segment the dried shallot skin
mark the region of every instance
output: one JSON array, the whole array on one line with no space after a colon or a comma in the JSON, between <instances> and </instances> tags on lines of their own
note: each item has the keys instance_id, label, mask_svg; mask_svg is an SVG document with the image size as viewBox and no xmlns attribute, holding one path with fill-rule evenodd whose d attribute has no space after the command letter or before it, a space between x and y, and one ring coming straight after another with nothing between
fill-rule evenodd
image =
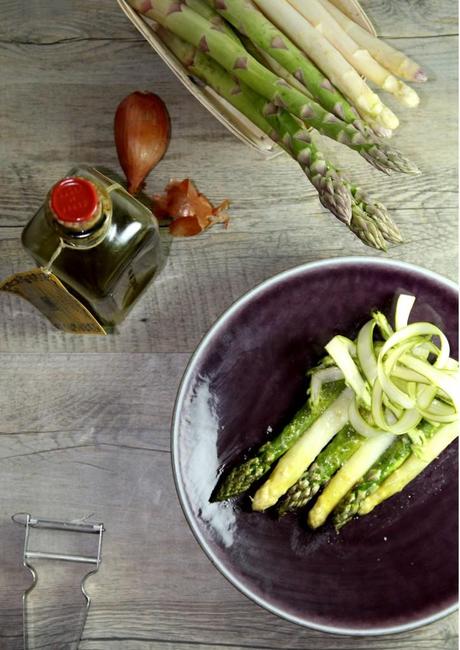
<instances>
[{"instance_id":1,"label":"dried shallot skin","mask_svg":"<svg viewBox=\"0 0 460 650\"><path fill-rule=\"evenodd\" d=\"M219 206L214 207L206 196L198 191L191 179L185 179L181 181L173 180L167 185L164 194L154 196L152 202L152 208L155 215L160 221L170 220L169 229L172 236L185 237L194 236L207 229L216 223L222 223L227 227L229 218L225 211L229 208L229 200L224 200Z\"/></svg>"}]
</instances>

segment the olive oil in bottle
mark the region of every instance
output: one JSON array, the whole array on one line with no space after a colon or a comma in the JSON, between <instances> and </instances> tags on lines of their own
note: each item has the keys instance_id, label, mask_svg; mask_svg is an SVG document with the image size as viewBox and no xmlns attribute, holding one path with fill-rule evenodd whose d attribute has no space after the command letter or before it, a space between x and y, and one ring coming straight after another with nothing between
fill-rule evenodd
<instances>
[{"instance_id":1,"label":"olive oil in bottle","mask_svg":"<svg viewBox=\"0 0 460 650\"><path fill-rule=\"evenodd\" d=\"M68 176L54 185L45 202L23 230L22 239L24 247L40 265L53 272L76 298L84 304L103 326L113 326L121 322L158 271L161 259L159 229L154 216L146 207L130 195L119 185L96 170L86 166L79 166L71 171Z\"/></svg>"}]
</instances>

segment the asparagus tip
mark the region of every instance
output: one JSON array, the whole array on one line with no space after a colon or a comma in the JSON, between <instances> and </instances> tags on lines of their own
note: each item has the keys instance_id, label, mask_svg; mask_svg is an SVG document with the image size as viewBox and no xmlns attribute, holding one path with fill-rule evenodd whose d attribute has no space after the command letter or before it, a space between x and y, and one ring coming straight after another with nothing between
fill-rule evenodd
<instances>
[{"instance_id":1,"label":"asparagus tip","mask_svg":"<svg viewBox=\"0 0 460 650\"><path fill-rule=\"evenodd\" d=\"M373 216L367 213L365 204L361 204L354 200L352 205L353 217L349 227L360 240L365 244L378 250L387 251L387 245L381 230L381 226L379 222L374 220Z\"/></svg>"},{"instance_id":2,"label":"asparagus tip","mask_svg":"<svg viewBox=\"0 0 460 650\"><path fill-rule=\"evenodd\" d=\"M379 125L373 125L373 130L375 133L377 137L386 138L391 138L393 134L393 130L384 127Z\"/></svg>"},{"instance_id":3,"label":"asparagus tip","mask_svg":"<svg viewBox=\"0 0 460 650\"><path fill-rule=\"evenodd\" d=\"M393 232L392 232L391 236L387 236L387 240L391 243L397 244L401 244L404 243L404 240L399 230L400 229L398 229Z\"/></svg>"},{"instance_id":4,"label":"asparagus tip","mask_svg":"<svg viewBox=\"0 0 460 650\"><path fill-rule=\"evenodd\" d=\"M416 82L423 83L427 81L428 79L428 77L424 71L420 68L415 74L414 77L414 81Z\"/></svg>"},{"instance_id":5,"label":"asparagus tip","mask_svg":"<svg viewBox=\"0 0 460 650\"><path fill-rule=\"evenodd\" d=\"M416 165L397 150L385 143L381 141L375 143L375 146L366 151L361 152L362 156L375 167L381 171L389 174L390 170L413 175L419 175L422 173Z\"/></svg>"}]
</instances>

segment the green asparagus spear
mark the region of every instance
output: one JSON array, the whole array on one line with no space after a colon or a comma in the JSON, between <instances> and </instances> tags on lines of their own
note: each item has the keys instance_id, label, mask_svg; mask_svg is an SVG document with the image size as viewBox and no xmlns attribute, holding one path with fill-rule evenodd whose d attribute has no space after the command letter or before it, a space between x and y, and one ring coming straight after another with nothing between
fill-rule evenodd
<instances>
[{"instance_id":1,"label":"green asparagus spear","mask_svg":"<svg viewBox=\"0 0 460 650\"><path fill-rule=\"evenodd\" d=\"M346 179L330 162L325 159L312 140L311 134L294 119L287 111L282 110L276 115L279 125L277 130L281 135L281 141L299 163L317 190L322 204L349 227L366 245L386 251L386 240L393 243L401 243L402 239L398 228L389 215L384 205L371 199L362 192L360 188ZM351 206L351 216L349 210Z\"/></svg>"},{"instance_id":2,"label":"green asparagus spear","mask_svg":"<svg viewBox=\"0 0 460 650\"><path fill-rule=\"evenodd\" d=\"M189 43L163 27L158 27L156 31L161 39L188 70L192 74L210 87L246 116L265 133L277 141L278 137L268 120L263 114L263 109L265 105L265 100L247 86L231 75L212 59Z\"/></svg>"},{"instance_id":3,"label":"green asparagus spear","mask_svg":"<svg viewBox=\"0 0 460 650\"><path fill-rule=\"evenodd\" d=\"M309 402L298 411L290 422L275 439L267 442L259 449L253 457L233 469L223 482L217 492L216 501L222 501L246 492L252 484L267 473L275 461L280 458L323 413L344 389L344 381L339 381L326 384L322 387L320 397L313 408Z\"/></svg>"},{"instance_id":4,"label":"green asparagus spear","mask_svg":"<svg viewBox=\"0 0 460 650\"><path fill-rule=\"evenodd\" d=\"M351 124L347 124L298 91L261 64L245 50L243 45L218 29L213 29L213 24L186 5L173 0L128 0L132 6L210 56L229 72L248 85L267 100L265 112L269 112L278 107L285 108L321 133L356 150L367 160L383 172L392 169L409 173L418 173L417 169L397 152L387 145L364 135Z\"/></svg>"},{"instance_id":5,"label":"green asparagus spear","mask_svg":"<svg viewBox=\"0 0 460 650\"><path fill-rule=\"evenodd\" d=\"M353 197L353 202L361 207L361 212L365 213L367 219L367 223L371 223L376 226L385 240L391 243L398 244L403 242L399 229L390 217L386 208L382 203L373 200L368 196L362 192L360 188L351 183L348 186ZM355 234L359 234L355 230ZM363 239L365 243L369 243ZM360 229L357 226L356 230Z\"/></svg>"},{"instance_id":6,"label":"green asparagus spear","mask_svg":"<svg viewBox=\"0 0 460 650\"><path fill-rule=\"evenodd\" d=\"M349 227L351 231L367 245L382 250L387 248L385 240L394 243L401 243L402 239L398 228L392 220L383 204L373 201L368 197L355 185L344 178L330 162L326 160L313 142L311 136L306 129L299 125L293 117L286 111L280 110L276 116L279 124L278 131L282 137L281 141L285 147L290 150L318 191L321 203ZM351 206L351 217L349 210Z\"/></svg>"},{"instance_id":7,"label":"green asparagus spear","mask_svg":"<svg viewBox=\"0 0 460 650\"><path fill-rule=\"evenodd\" d=\"M239 39L235 32L226 20L217 13L206 0L181 0L184 4L204 18L208 20L212 23L214 29L221 31L239 43Z\"/></svg>"},{"instance_id":8,"label":"green asparagus spear","mask_svg":"<svg viewBox=\"0 0 460 650\"><path fill-rule=\"evenodd\" d=\"M279 510L280 515L295 511L305 506L330 479L341 466L348 460L361 444L364 438L354 430L351 425L347 424L318 456L312 465L304 473L294 486L290 488Z\"/></svg>"},{"instance_id":9,"label":"green asparagus spear","mask_svg":"<svg viewBox=\"0 0 460 650\"><path fill-rule=\"evenodd\" d=\"M407 435L403 435L398 437L395 441L368 471L363 477L341 501L338 505L334 512L333 520L336 528L338 530L347 523L357 514L362 503L367 497L378 489L386 479L408 459L412 452L412 443L411 438ZM419 427L426 439L430 439L438 428L427 422L423 422Z\"/></svg>"},{"instance_id":10,"label":"green asparagus spear","mask_svg":"<svg viewBox=\"0 0 460 650\"><path fill-rule=\"evenodd\" d=\"M313 96L306 86L304 85L288 71L275 59L266 52L256 45L247 37L240 35L241 41L248 52L256 59L275 74L286 81L292 86L304 94L313 99Z\"/></svg>"},{"instance_id":11,"label":"green asparagus spear","mask_svg":"<svg viewBox=\"0 0 460 650\"><path fill-rule=\"evenodd\" d=\"M370 217L367 213L365 205L355 202L352 203L352 219L349 226L352 231L362 242L371 247L379 250L386 251L387 249L385 239L374 219Z\"/></svg>"},{"instance_id":12,"label":"green asparagus spear","mask_svg":"<svg viewBox=\"0 0 460 650\"><path fill-rule=\"evenodd\" d=\"M285 147L297 161L317 190L321 203L350 228L365 244L385 250L385 239L398 244L401 240L399 231L388 215L383 205L369 200L358 187L341 176L330 162L326 161L314 143L308 131L303 127L285 110L279 109L272 114L262 115L266 102L248 87L229 76L221 66L187 43L164 28L159 28L159 35L169 47L191 72L203 80L217 92L228 100L266 133Z\"/></svg>"},{"instance_id":13,"label":"green asparagus spear","mask_svg":"<svg viewBox=\"0 0 460 650\"><path fill-rule=\"evenodd\" d=\"M335 215L342 222L349 226L352 216L351 204L352 200L352 195L346 181L339 174L332 164L325 160L323 155L314 142L311 134L303 125L299 124L291 114L284 110L279 110L276 115L267 117L273 127L275 132L279 134L279 142L293 157L300 165L307 176L318 192L321 203Z\"/></svg>"},{"instance_id":14,"label":"green asparagus spear","mask_svg":"<svg viewBox=\"0 0 460 650\"><path fill-rule=\"evenodd\" d=\"M395 242L401 241L397 227L391 220L382 204L368 200L358 187L339 174L333 165L325 159L313 141L311 135L307 129L285 110L279 108L272 114L262 114L265 107L265 100L245 84L232 77L217 63L185 41L164 28L158 27L158 34L168 47L189 70L192 74L202 80L244 114L263 131L285 148L299 164L318 192L321 203L361 238L364 243L385 249L384 239Z\"/></svg>"},{"instance_id":15,"label":"green asparagus spear","mask_svg":"<svg viewBox=\"0 0 460 650\"><path fill-rule=\"evenodd\" d=\"M346 388L299 438L280 459L270 474L269 478L258 488L252 500L252 510L257 511L263 511L275 505L297 481L302 475L305 469L309 467L323 449L347 423L349 407L352 399L352 389Z\"/></svg>"},{"instance_id":16,"label":"green asparagus spear","mask_svg":"<svg viewBox=\"0 0 460 650\"><path fill-rule=\"evenodd\" d=\"M220 14L240 32L245 35L254 43L273 58L297 79L302 83L324 108L346 122L361 128L361 121L356 111L345 98L330 82L324 75L289 38L267 19L252 2L244 0L208 0L208 3L213 5Z\"/></svg>"},{"instance_id":17,"label":"green asparagus spear","mask_svg":"<svg viewBox=\"0 0 460 650\"><path fill-rule=\"evenodd\" d=\"M346 183L338 174L334 167L325 161L323 155L314 144L308 131L303 127L288 113L282 109L276 109L272 114L264 112L266 101L249 87L230 76L220 65L198 50L164 28L158 28L158 34L170 49L192 73L210 86L246 116L273 139L285 147L297 161L318 192L321 203L344 223L349 223L351 218L351 192ZM278 113L283 115L283 120L278 123L277 118Z\"/></svg>"},{"instance_id":18,"label":"green asparagus spear","mask_svg":"<svg viewBox=\"0 0 460 650\"><path fill-rule=\"evenodd\" d=\"M370 513L375 507L398 492L402 490L414 479L454 441L459 436L459 423L456 421L441 426L436 429L433 436L420 446L416 453L412 453L407 460L386 479L373 493L369 495L361 502L358 514L363 515Z\"/></svg>"}]
</instances>

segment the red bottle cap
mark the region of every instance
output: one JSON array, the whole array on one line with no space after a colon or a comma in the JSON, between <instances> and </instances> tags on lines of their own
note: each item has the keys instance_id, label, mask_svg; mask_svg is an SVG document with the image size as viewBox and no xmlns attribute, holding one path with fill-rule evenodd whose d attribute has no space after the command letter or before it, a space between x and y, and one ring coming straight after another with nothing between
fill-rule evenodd
<instances>
[{"instance_id":1,"label":"red bottle cap","mask_svg":"<svg viewBox=\"0 0 460 650\"><path fill-rule=\"evenodd\" d=\"M59 221L70 223L80 223L89 221L94 217L99 205L99 197L93 184L89 181L80 177L69 177L60 181L52 188L50 200L51 208Z\"/></svg>"}]
</instances>

